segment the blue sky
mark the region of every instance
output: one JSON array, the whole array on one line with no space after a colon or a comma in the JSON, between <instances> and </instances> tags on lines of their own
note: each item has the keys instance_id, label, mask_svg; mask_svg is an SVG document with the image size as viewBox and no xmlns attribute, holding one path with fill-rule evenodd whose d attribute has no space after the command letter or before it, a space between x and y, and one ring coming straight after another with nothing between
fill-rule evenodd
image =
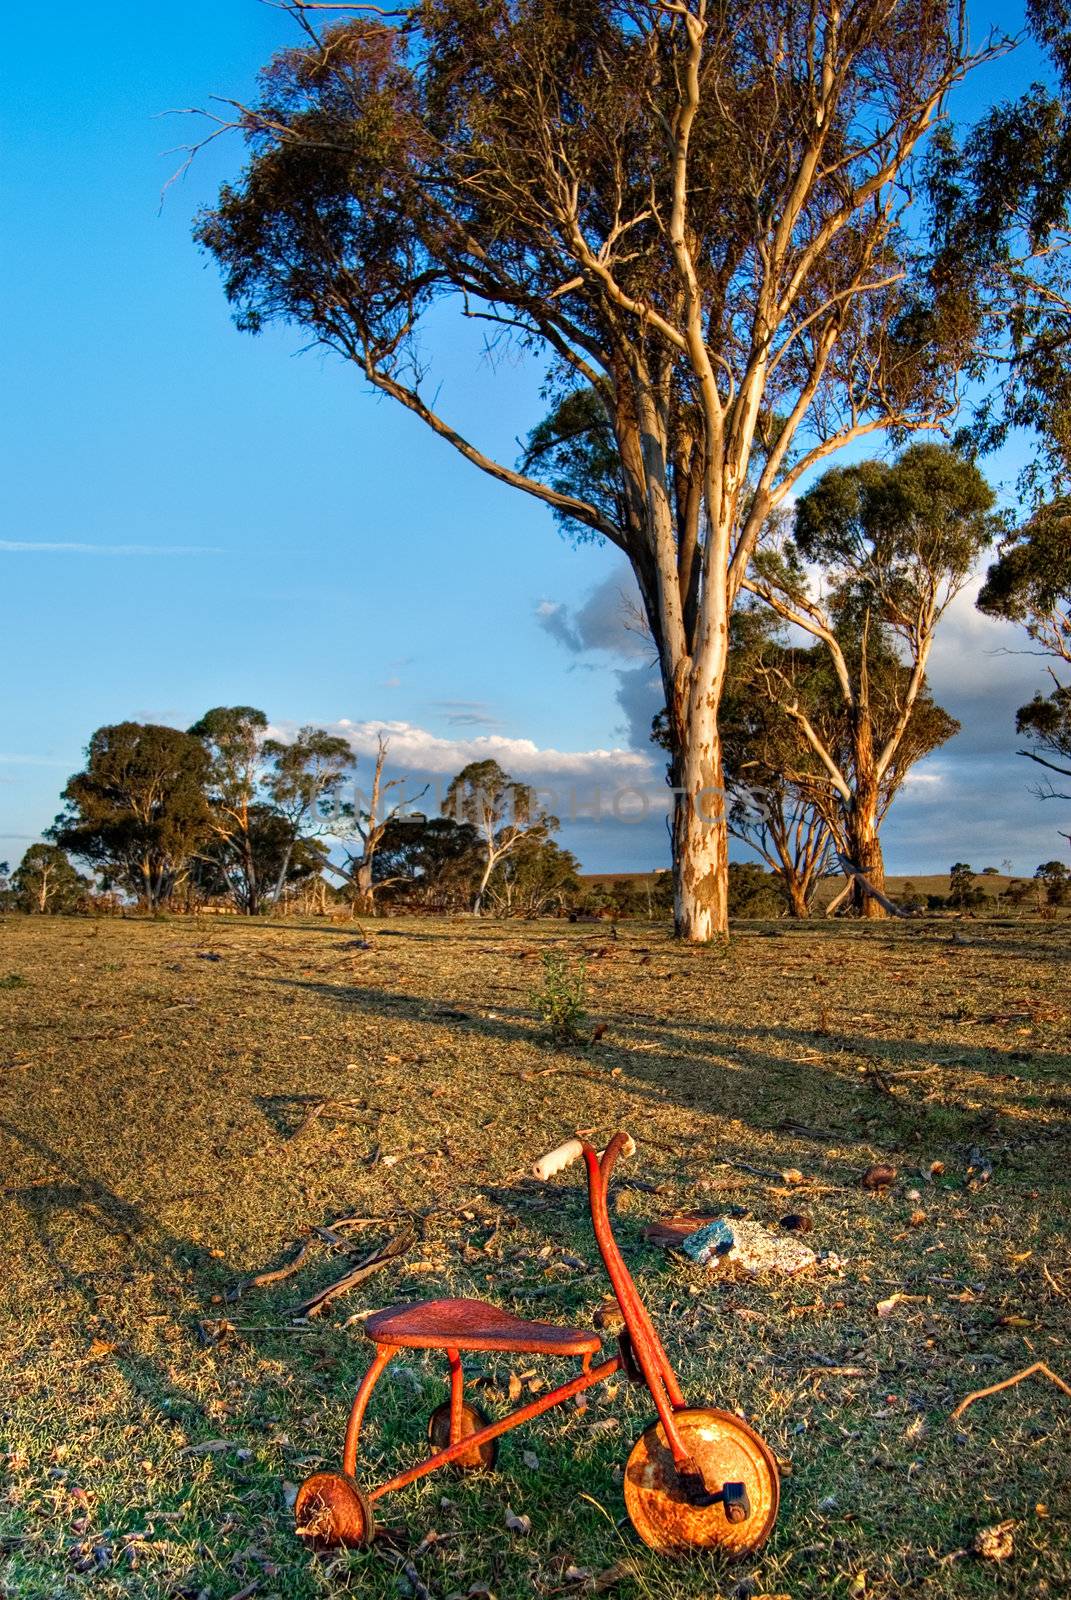
<instances>
[{"instance_id":1,"label":"blue sky","mask_svg":"<svg viewBox=\"0 0 1071 1600\"><path fill-rule=\"evenodd\" d=\"M187 725L212 704L257 703L283 729L305 722L346 723L364 754L380 721L391 725L398 761L444 776L485 747L518 774L553 787L560 809L590 809L595 788L650 781L641 733L648 712L647 657L619 620L626 577L613 551L564 543L543 508L483 478L398 409L370 395L337 360L301 351L301 336L284 328L253 340L234 331L216 273L190 242L191 215L240 164L239 146L221 139L159 200L195 124L163 113L219 94L248 95L256 69L294 33L285 15L254 0L188 0L180 7L66 0L8 13L3 92L4 337L2 574L4 697L0 709L0 857L15 860L57 812L59 791L94 727L130 717ZM980 865L1009 856L1023 872L1056 851L1058 818L1029 796L1026 763L1016 759L1011 714L1041 675L1037 661L992 653L1020 642L959 607L933 670L939 695L970 724L898 803L886 834L891 870L937 869L967 851ZM490 370L469 330L441 326L442 409L507 461L539 413L538 374L517 365ZM648 867L666 860L664 826L653 814L637 824L579 822L564 834L592 871ZM990 71L971 99L1012 91L1037 65L1028 56ZM994 468L1011 479L1014 459Z\"/></svg>"}]
</instances>

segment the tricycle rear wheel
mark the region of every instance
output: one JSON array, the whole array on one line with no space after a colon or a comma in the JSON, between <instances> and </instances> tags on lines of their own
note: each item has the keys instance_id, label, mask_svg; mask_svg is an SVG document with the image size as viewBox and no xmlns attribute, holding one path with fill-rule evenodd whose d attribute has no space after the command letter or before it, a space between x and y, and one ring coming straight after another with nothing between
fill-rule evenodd
<instances>
[{"instance_id":1,"label":"tricycle rear wheel","mask_svg":"<svg viewBox=\"0 0 1071 1600\"><path fill-rule=\"evenodd\" d=\"M498 1452L498 1439L493 1439L459 1454L450 1465L460 1473L494 1470ZM436 1451L444 1450L450 1446L450 1403L447 1402L435 1409L429 1418L427 1430L428 1439ZM462 1408L461 1435L464 1438L481 1430L489 1425L489 1419L480 1408L466 1403Z\"/></svg>"}]
</instances>

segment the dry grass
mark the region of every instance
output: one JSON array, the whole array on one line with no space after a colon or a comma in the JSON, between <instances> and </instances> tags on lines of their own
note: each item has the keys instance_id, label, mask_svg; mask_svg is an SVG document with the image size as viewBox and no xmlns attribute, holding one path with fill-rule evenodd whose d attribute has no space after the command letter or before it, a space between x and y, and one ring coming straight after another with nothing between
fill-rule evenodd
<instances>
[{"instance_id":1,"label":"dry grass","mask_svg":"<svg viewBox=\"0 0 1071 1600\"><path fill-rule=\"evenodd\" d=\"M896 899L907 891L921 896L938 895L946 898L951 892L950 873L887 875L885 882L888 894ZM609 888L620 881L644 886L654 883L660 874L652 872L622 872L618 873L580 874L580 882L586 886L604 885ZM999 873L984 875L977 873L975 884L987 898L994 901L1005 895L1010 884L1027 880ZM819 911L844 888L844 879L838 872L818 884L814 904ZM1036 913L1036 899L1032 891L1022 907L1006 906L1006 914L1018 920L1033 919Z\"/></svg>"},{"instance_id":2,"label":"dry grass","mask_svg":"<svg viewBox=\"0 0 1071 1600\"><path fill-rule=\"evenodd\" d=\"M0 1061L4 1239L2 1581L9 1596L310 1597L345 1591L392 1599L422 1582L435 1597L493 1592L502 1600L585 1592L568 1570L617 1571L614 1594L703 1600L755 1591L805 1596L1060 1596L1071 1589L1067 1526L1071 1409L1053 1386L1033 1380L947 1420L962 1395L1040 1358L1067 1377L1071 1286L1067 1205L1071 946L1064 925L971 923L961 944L948 924L741 926L726 949L678 950L661 929L625 924L616 943L596 927L415 921L372 924L366 951L347 927L8 919L0 928L0 981ZM542 1190L523 1176L532 1157L579 1126L603 1135L621 1124L641 1140L631 1174L647 1187L619 1187L619 1232L690 1395L742 1409L789 1464L778 1529L765 1552L742 1569L658 1563L624 1525L619 1470L650 1409L644 1390L593 1391L588 1411L562 1410L505 1439L496 1474L481 1482L436 1475L382 1506L396 1542L327 1563L310 1559L292 1537L285 1487L339 1456L345 1411L366 1355L358 1315L387 1302L442 1292L488 1296L519 1312L584 1323L601 1295L578 1179ZM671 1211L732 1206L766 1221L803 1208L814 1218L813 1242L847 1257L846 1269L781 1285L727 1283L642 1244L642 1222ZM343 1215L377 1218L354 1235L369 1250L414 1215L421 1242L315 1322L293 1329L286 1311L346 1266L323 1244L296 1278L224 1301L241 1277L282 1260L309 1227ZM367 1433L368 1476L414 1456L428 1411L445 1393L439 1364L413 1355L379 1387ZM587 958L589 1016L610 1026L595 1047L559 1050L544 1040L531 998L550 947ZM1016 1554L1002 1565L964 1555L979 1528L1014 1517ZM473 1360L489 1411L504 1408L511 1361ZM860 1171L879 1157L901 1173L884 1199L857 1186ZM973 1191L963 1177L974 1144L993 1162L992 1181ZM520 1357L511 1368L529 1386L562 1369ZM527 1537L506 1529L506 1507L532 1518ZM396 1566L437 1531L408 1577ZM897 1292L907 1295L883 1318L874 1307Z\"/></svg>"}]
</instances>

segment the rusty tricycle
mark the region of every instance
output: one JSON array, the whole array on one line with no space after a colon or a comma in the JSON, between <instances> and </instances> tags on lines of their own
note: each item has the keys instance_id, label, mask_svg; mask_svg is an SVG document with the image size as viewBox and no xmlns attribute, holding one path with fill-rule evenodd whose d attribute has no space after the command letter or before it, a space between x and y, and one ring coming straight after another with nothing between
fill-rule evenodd
<instances>
[{"instance_id":1,"label":"rusty tricycle","mask_svg":"<svg viewBox=\"0 0 1071 1600\"><path fill-rule=\"evenodd\" d=\"M545 1182L581 1157L586 1164L589 1202L596 1241L624 1322L615 1354L595 1365L601 1334L518 1318L488 1302L468 1299L425 1300L380 1311L366 1319L363 1332L375 1344L375 1355L357 1390L346 1431L341 1472L318 1472L302 1483L295 1505L297 1533L315 1548L368 1546L375 1536L373 1508L382 1497L446 1465L464 1472L492 1469L500 1436L618 1373L648 1388L657 1416L633 1445L624 1474L625 1504L630 1521L643 1542L662 1555L679 1555L716 1548L741 1557L761 1547L775 1524L779 1498L778 1464L765 1442L740 1417L720 1409L689 1406L612 1234L607 1189L616 1161L636 1151L630 1135L618 1131L601 1154L588 1141L574 1137L547 1154L533 1168L534 1177ZM434 1453L416 1465L365 1491L356 1478L361 1425L375 1386L397 1352L403 1348L442 1349L450 1369L450 1398L430 1416L426 1430ZM580 1358L580 1372L570 1380L493 1423L465 1397L462 1352L520 1352Z\"/></svg>"}]
</instances>

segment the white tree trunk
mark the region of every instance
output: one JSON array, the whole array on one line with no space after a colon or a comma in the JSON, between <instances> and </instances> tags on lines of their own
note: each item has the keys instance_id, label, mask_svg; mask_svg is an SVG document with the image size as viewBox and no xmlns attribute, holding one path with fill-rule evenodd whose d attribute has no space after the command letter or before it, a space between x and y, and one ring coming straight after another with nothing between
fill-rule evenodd
<instances>
[{"instance_id":1,"label":"white tree trunk","mask_svg":"<svg viewBox=\"0 0 1071 1600\"><path fill-rule=\"evenodd\" d=\"M675 895L675 928L678 936L691 943L706 943L728 932L728 836L720 741L717 729L717 697L708 691L695 705L682 731L685 742L678 761L673 831Z\"/></svg>"}]
</instances>

